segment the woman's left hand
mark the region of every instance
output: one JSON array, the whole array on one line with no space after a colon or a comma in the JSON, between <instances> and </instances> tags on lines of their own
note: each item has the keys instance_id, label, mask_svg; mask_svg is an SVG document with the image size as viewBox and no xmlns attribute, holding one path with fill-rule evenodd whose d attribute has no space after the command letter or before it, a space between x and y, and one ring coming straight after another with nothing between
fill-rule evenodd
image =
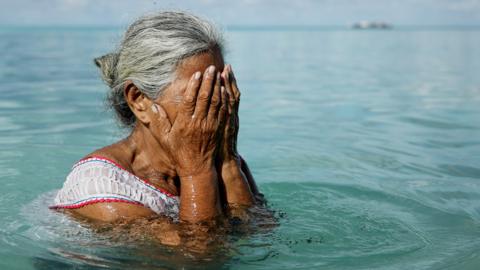
<instances>
[{"instance_id":1,"label":"woman's left hand","mask_svg":"<svg viewBox=\"0 0 480 270\"><path fill-rule=\"evenodd\" d=\"M239 128L239 122L238 111L240 99L240 92L238 88L234 74L230 65L226 65L222 73L222 77L224 81L226 91L229 97L227 118L225 126L223 139L222 144L220 148L219 157L222 162L237 161L240 159L237 149L237 140Z\"/></svg>"},{"instance_id":2,"label":"woman's left hand","mask_svg":"<svg viewBox=\"0 0 480 270\"><path fill-rule=\"evenodd\" d=\"M225 86L225 90L228 95L227 113L225 126L223 136L223 141L221 142L217 156L217 169L220 172L222 187L223 185L225 202L229 205L231 210L236 206L250 206L255 202L252 192L249 181L242 169L242 160L237 151L237 140L239 128L239 120L238 113L240 97L240 92L237 85L236 80L230 65L227 65L222 73Z\"/></svg>"}]
</instances>

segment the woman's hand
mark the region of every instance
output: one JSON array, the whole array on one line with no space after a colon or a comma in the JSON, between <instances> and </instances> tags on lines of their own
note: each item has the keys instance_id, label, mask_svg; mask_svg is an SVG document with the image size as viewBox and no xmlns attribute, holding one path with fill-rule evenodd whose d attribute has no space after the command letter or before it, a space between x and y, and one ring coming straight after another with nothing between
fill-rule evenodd
<instances>
[{"instance_id":1,"label":"woman's hand","mask_svg":"<svg viewBox=\"0 0 480 270\"><path fill-rule=\"evenodd\" d=\"M206 169L210 169L213 165L216 148L221 136L226 116L227 105L226 103L227 97L225 91L223 91L223 98L220 84L219 73L215 74L215 66L210 66L205 72L201 81L201 73L197 72L193 74L189 81L178 109L178 113L174 123L172 124L168 121L166 113L160 106L155 104L159 113L161 119L152 123L153 132L159 142L167 148L176 165L177 173L181 176L189 176L194 175Z\"/></svg>"},{"instance_id":2,"label":"woman's hand","mask_svg":"<svg viewBox=\"0 0 480 270\"><path fill-rule=\"evenodd\" d=\"M225 90L228 94L228 102L227 117L223 133L223 137L217 158L217 167L221 175L221 182L224 192L225 203L232 207L239 206L249 206L253 204L254 200L248 179L242 170L241 158L237 151L237 141L239 126L239 121L238 112L240 97L240 92L238 89L235 78L230 65L227 65L222 73L222 77L225 85Z\"/></svg>"},{"instance_id":3,"label":"woman's hand","mask_svg":"<svg viewBox=\"0 0 480 270\"><path fill-rule=\"evenodd\" d=\"M222 73L222 77L224 81L226 91L228 95L227 117L223 134L223 139L218 159L222 162L238 161L240 157L237 150L237 142L239 127L239 122L238 111L240 99L240 92L237 85L236 80L230 65L226 65Z\"/></svg>"}]
</instances>

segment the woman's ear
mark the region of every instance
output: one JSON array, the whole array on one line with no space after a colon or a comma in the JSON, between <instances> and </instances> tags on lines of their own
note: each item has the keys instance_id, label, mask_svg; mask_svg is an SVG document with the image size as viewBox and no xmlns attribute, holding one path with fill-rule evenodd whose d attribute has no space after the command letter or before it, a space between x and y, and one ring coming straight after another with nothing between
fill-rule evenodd
<instances>
[{"instance_id":1,"label":"woman's ear","mask_svg":"<svg viewBox=\"0 0 480 270\"><path fill-rule=\"evenodd\" d=\"M126 81L124 87L124 96L130 108L135 115L138 120L145 124L149 124L151 120L148 112L153 103L150 99L146 97L144 93L143 93L134 85L132 81Z\"/></svg>"}]
</instances>

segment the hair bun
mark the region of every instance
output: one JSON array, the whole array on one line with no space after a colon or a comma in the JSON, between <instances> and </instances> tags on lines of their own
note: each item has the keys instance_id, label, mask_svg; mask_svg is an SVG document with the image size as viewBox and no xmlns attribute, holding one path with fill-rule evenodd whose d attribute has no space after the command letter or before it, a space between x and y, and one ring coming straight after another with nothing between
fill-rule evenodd
<instances>
[{"instance_id":1,"label":"hair bun","mask_svg":"<svg viewBox=\"0 0 480 270\"><path fill-rule=\"evenodd\" d=\"M96 66L100 68L102 78L107 85L111 88L113 88L116 80L116 66L118 61L118 57L119 57L118 53L110 53L103 56L94 59L94 62Z\"/></svg>"}]
</instances>

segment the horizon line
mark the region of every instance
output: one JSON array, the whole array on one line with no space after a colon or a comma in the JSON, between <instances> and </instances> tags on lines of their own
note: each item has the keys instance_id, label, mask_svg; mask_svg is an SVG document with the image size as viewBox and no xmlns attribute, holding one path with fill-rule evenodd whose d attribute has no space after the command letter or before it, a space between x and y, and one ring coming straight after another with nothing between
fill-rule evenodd
<instances>
[{"instance_id":1,"label":"horizon line","mask_svg":"<svg viewBox=\"0 0 480 270\"><path fill-rule=\"evenodd\" d=\"M268 30L272 29L309 29L336 28L351 29L354 23L349 24L233 24L219 25L219 27L228 30L239 30L246 29L244 30L264 29ZM110 25L106 24L4 24L0 23L0 28L69 28L73 29L78 28L100 28L109 29L124 28L129 25L114 24ZM389 24L393 27L387 30L393 30L399 28L401 29L406 28L480 28L480 24Z\"/></svg>"}]
</instances>

